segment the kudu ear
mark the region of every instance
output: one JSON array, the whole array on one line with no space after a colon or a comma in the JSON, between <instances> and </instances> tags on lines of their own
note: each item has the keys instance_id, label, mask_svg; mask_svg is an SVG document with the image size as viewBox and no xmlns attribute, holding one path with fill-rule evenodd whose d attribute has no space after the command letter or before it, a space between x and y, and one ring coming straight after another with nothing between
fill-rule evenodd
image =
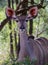
<instances>
[{"instance_id":1,"label":"kudu ear","mask_svg":"<svg viewBox=\"0 0 48 65\"><path fill-rule=\"evenodd\" d=\"M31 16L31 17L35 18L37 16L38 12L38 8L39 7L35 6L29 9L29 13Z\"/></svg>"},{"instance_id":2,"label":"kudu ear","mask_svg":"<svg viewBox=\"0 0 48 65\"><path fill-rule=\"evenodd\" d=\"M35 19L33 18L37 17L38 13L38 9L37 6L35 6L31 8L30 7L26 20L27 21L31 19Z\"/></svg>"},{"instance_id":3,"label":"kudu ear","mask_svg":"<svg viewBox=\"0 0 48 65\"><path fill-rule=\"evenodd\" d=\"M12 9L8 7L7 7L5 12L7 17L13 17L11 16L15 15L15 11Z\"/></svg>"},{"instance_id":4,"label":"kudu ear","mask_svg":"<svg viewBox=\"0 0 48 65\"><path fill-rule=\"evenodd\" d=\"M5 12L7 17L10 17L15 20L18 21L18 19L16 15L15 16L15 11L12 9L8 7L7 7Z\"/></svg>"}]
</instances>

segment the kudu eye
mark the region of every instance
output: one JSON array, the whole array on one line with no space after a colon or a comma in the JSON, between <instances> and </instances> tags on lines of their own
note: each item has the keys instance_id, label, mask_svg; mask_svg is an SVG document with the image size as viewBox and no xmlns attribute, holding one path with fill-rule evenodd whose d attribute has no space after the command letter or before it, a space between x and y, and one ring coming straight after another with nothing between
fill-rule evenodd
<instances>
[{"instance_id":1,"label":"kudu eye","mask_svg":"<svg viewBox=\"0 0 48 65\"><path fill-rule=\"evenodd\" d=\"M27 18L26 21L27 22L28 22Z\"/></svg>"},{"instance_id":2,"label":"kudu eye","mask_svg":"<svg viewBox=\"0 0 48 65\"><path fill-rule=\"evenodd\" d=\"M34 18L29 14L28 14L26 19L26 23L27 22L32 19Z\"/></svg>"},{"instance_id":3,"label":"kudu eye","mask_svg":"<svg viewBox=\"0 0 48 65\"><path fill-rule=\"evenodd\" d=\"M16 22L19 22L18 18L16 18L18 17L14 15L13 18Z\"/></svg>"},{"instance_id":4,"label":"kudu eye","mask_svg":"<svg viewBox=\"0 0 48 65\"><path fill-rule=\"evenodd\" d=\"M16 20L17 24L19 21L20 20Z\"/></svg>"}]
</instances>

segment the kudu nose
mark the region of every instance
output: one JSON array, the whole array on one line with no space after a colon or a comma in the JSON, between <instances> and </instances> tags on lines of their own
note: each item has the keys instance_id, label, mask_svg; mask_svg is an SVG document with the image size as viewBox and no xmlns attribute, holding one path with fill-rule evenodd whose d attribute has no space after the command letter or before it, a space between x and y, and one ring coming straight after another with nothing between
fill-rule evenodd
<instances>
[{"instance_id":1,"label":"kudu nose","mask_svg":"<svg viewBox=\"0 0 48 65\"><path fill-rule=\"evenodd\" d=\"M20 28L21 30L25 29L25 28L22 24Z\"/></svg>"}]
</instances>

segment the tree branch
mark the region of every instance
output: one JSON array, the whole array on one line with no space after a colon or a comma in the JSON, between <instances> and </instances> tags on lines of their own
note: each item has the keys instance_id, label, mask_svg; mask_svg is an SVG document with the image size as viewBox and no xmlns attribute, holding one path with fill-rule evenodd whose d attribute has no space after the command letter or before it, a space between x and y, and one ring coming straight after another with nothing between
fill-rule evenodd
<instances>
[{"instance_id":1,"label":"tree branch","mask_svg":"<svg viewBox=\"0 0 48 65\"><path fill-rule=\"evenodd\" d=\"M42 33L46 31L46 29L43 30L36 35L38 36L42 34Z\"/></svg>"},{"instance_id":2,"label":"tree branch","mask_svg":"<svg viewBox=\"0 0 48 65\"><path fill-rule=\"evenodd\" d=\"M17 15L25 11L27 11L31 8L35 6L39 7L38 8L38 9L43 8L45 8L45 6L43 6L43 4L44 0L41 0L41 3L36 5L29 6L25 8L19 9L20 5L22 5L22 4L27 2L29 0L23 0L22 3L21 1L17 7L16 12L15 10L16 14ZM4 19L2 23L1 21L0 30L2 30L2 29L6 23L10 20L10 18L6 18L5 21ZM34 3L34 0L31 1ZM9 3L8 7L10 5Z\"/></svg>"},{"instance_id":3,"label":"tree branch","mask_svg":"<svg viewBox=\"0 0 48 65\"><path fill-rule=\"evenodd\" d=\"M7 18L3 20L0 24L0 32L4 26L11 18Z\"/></svg>"},{"instance_id":4,"label":"tree branch","mask_svg":"<svg viewBox=\"0 0 48 65\"><path fill-rule=\"evenodd\" d=\"M44 0L41 0L40 4L43 5Z\"/></svg>"},{"instance_id":5,"label":"tree branch","mask_svg":"<svg viewBox=\"0 0 48 65\"><path fill-rule=\"evenodd\" d=\"M16 11L19 10L19 7L27 2L28 2L28 0L24 0L20 2L17 7Z\"/></svg>"},{"instance_id":6,"label":"tree branch","mask_svg":"<svg viewBox=\"0 0 48 65\"><path fill-rule=\"evenodd\" d=\"M40 4L37 5L38 9L47 7L45 6L43 6L44 0L39 0L41 1Z\"/></svg>"},{"instance_id":7,"label":"tree branch","mask_svg":"<svg viewBox=\"0 0 48 65\"><path fill-rule=\"evenodd\" d=\"M31 0L31 4L34 4L35 3L34 0Z\"/></svg>"}]
</instances>

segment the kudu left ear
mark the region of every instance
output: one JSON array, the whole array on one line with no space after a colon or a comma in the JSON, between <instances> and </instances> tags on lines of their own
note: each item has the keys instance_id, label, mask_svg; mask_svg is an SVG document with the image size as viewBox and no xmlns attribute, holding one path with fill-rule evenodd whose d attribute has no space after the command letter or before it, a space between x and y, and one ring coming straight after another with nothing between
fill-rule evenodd
<instances>
[{"instance_id":1,"label":"kudu left ear","mask_svg":"<svg viewBox=\"0 0 48 65\"><path fill-rule=\"evenodd\" d=\"M35 18L38 14L38 8L39 7L35 6L29 9L29 13L31 16L31 17Z\"/></svg>"},{"instance_id":2,"label":"kudu left ear","mask_svg":"<svg viewBox=\"0 0 48 65\"><path fill-rule=\"evenodd\" d=\"M37 17L38 13L38 7L37 6L33 6L35 7L30 8L28 12L28 14L26 20L27 21L31 19L33 19Z\"/></svg>"},{"instance_id":3,"label":"kudu left ear","mask_svg":"<svg viewBox=\"0 0 48 65\"><path fill-rule=\"evenodd\" d=\"M15 11L12 9L8 7L7 7L5 12L7 17L13 17L11 16L15 15Z\"/></svg>"}]
</instances>

